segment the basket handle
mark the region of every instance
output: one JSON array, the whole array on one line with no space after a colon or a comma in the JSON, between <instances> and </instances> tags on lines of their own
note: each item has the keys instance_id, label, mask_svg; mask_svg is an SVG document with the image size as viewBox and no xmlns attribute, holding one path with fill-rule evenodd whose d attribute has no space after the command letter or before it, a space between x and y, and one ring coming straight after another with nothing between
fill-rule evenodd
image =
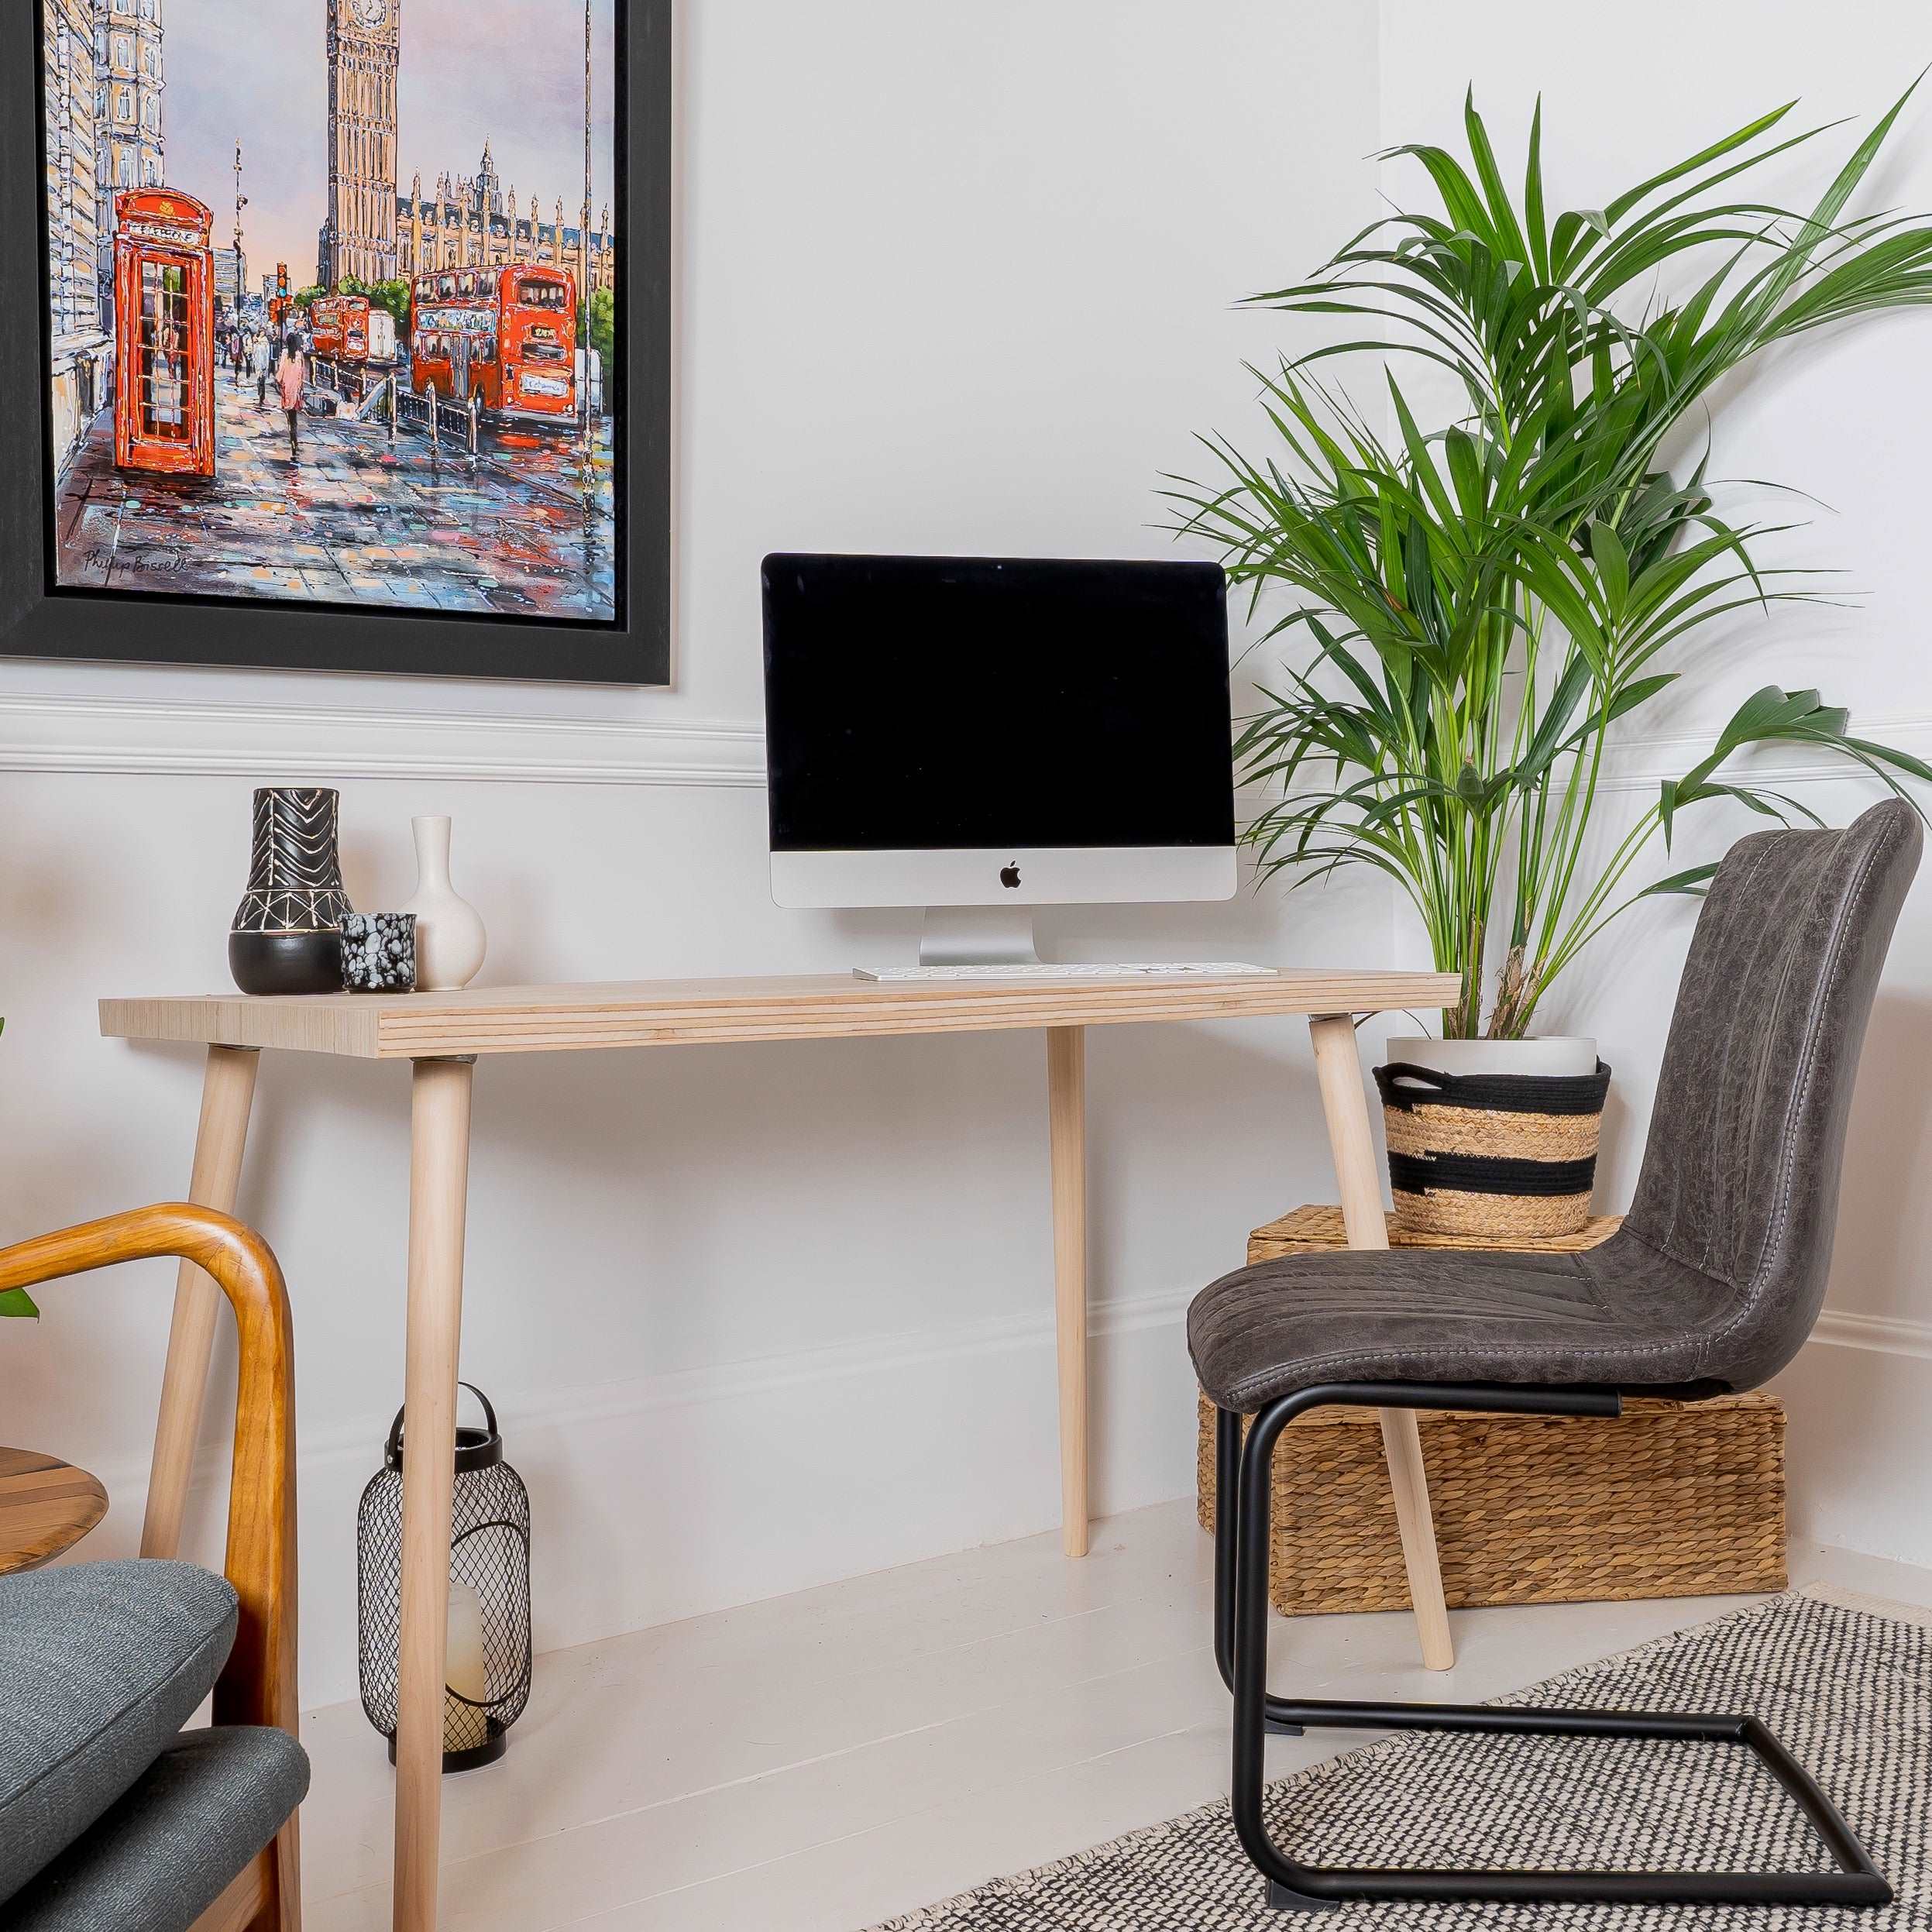
<instances>
[{"instance_id":1,"label":"basket handle","mask_svg":"<svg viewBox=\"0 0 1932 1932\"><path fill-rule=\"evenodd\" d=\"M1411 1063L1394 1062L1373 1070L1384 1104L1406 1112L1427 1105L1445 1103L1490 1111L1578 1115L1597 1114L1603 1111L1611 1074L1611 1067L1600 1059L1590 1074L1449 1074Z\"/></svg>"},{"instance_id":2,"label":"basket handle","mask_svg":"<svg viewBox=\"0 0 1932 1932\"><path fill-rule=\"evenodd\" d=\"M1393 1062L1373 1069L1373 1077L1384 1105L1411 1109L1419 1099L1440 1096L1453 1090L1455 1077L1415 1063Z\"/></svg>"},{"instance_id":3,"label":"basket handle","mask_svg":"<svg viewBox=\"0 0 1932 1932\"><path fill-rule=\"evenodd\" d=\"M400 1456L403 1442L405 1407L398 1407L385 1447L387 1457L393 1460ZM466 1381L459 1381L458 1389L469 1389L477 1398L483 1411L489 1433L493 1437L500 1433L497 1416L490 1401L481 1389Z\"/></svg>"}]
</instances>

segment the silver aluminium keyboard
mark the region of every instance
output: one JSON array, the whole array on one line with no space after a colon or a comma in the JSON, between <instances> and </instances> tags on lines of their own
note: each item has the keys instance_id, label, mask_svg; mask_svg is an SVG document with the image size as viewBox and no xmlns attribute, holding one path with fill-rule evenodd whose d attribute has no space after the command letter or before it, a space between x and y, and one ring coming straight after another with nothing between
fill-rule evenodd
<instances>
[{"instance_id":1,"label":"silver aluminium keyboard","mask_svg":"<svg viewBox=\"0 0 1932 1932\"><path fill-rule=\"evenodd\" d=\"M855 978L880 982L988 981L1006 982L1171 979L1192 980L1275 977L1275 970L1242 962L1189 962L1109 964L1042 963L854 968Z\"/></svg>"}]
</instances>

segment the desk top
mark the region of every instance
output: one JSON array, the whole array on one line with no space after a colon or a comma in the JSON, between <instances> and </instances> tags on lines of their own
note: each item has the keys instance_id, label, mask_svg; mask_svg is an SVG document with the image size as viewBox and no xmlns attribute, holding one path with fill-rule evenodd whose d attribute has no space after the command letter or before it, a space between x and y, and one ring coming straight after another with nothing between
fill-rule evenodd
<instances>
[{"instance_id":1,"label":"desk top","mask_svg":"<svg viewBox=\"0 0 1932 1932\"><path fill-rule=\"evenodd\" d=\"M1425 971L1284 969L1265 979L875 982L836 975L468 988L455 992L260 997L232 995L101 1000L101 1030L108 1036L304 1050L379 1060L669 1044L861 1036L1428 1008L1452 1003L1460 991L1456 975Z\"/></svg>"}]
</instances>

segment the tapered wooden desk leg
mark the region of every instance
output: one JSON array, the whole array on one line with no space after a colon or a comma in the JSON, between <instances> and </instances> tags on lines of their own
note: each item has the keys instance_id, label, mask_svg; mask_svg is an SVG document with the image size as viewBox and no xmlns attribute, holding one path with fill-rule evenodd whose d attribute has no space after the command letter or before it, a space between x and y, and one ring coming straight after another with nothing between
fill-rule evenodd
<instances>
[{"instance_id":1,"label":"tapered wooden desk leg","mask_svg":"<svg viewBox=\"0 0 1932 1932\"><path fill-rule=\"evenodd\" d=\"M394 1932L434 1932L437 1910L449 1552L473 1069L468 1059L423 1059L413 1063L410 1224L409 1227L394 1910Z\"/></svg>"},{"instance_id":2,"label":"tapered wooden desk leg","mask_svg":"<svg viewBox=\"0 0 1932 1932\"><path fill-rule=\"evenodd\" d=\"M1087 1231L1085 1154L1085 1047L1084 1028L1068 1026L1047 1030L1051 1185L1054 1249L1064 1550L1069 1556L1084 1557L1088 1549Z\"/></svg>"},{"instance_id":3,"label":"tapered wooden desk leg","mask_svg":"<svg viewBox=\"0 0 1932 1932\"><path fill-rule=\"evenodd\" d=\"M179 1267L140 1548L143 1557L170 1559L177 1556L205 1396L211 1349L223 1296L215 1283L193 1263L183 1260ZM232 1214L235 1206L260 1057L260 1049L208 1047L197 1140L187 1198L195 1204Z\"/></svg>"},{"instance_id":4,"label":"tapered wooden desk leg","mask_svg":"<svg viewBox=\"0 0 1932 1932\"><path fill-rule=\"evenodd\" d=\"M1380 1181L1352 1016L1343 1014L1313 1017L1310 1028L1348 1241L1353 1249L1386 1249L1388 1244ZM1381 1430L1424 1665L1432 1669L1448 1669L1455 1661L1440 1575L1416 1417L1413 1411L1380 1411Z\"/></svg>"}]
</instances>

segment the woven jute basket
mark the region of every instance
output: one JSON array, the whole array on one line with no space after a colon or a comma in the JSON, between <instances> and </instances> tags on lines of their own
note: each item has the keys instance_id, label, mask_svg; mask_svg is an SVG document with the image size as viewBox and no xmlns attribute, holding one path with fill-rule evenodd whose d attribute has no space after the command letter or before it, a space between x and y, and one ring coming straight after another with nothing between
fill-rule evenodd
<instances>
[{"instance_id":1,"label":"woven jute basket","mask_svg":"<svg viewBox=\"0 0 1932 1932\"><path fill-rule=\"evenodd\" d=\"M1574 1234L1588 1222L1602 1115L1611 1070L1600 1060L1594 1073L1583 1075L1453 1074L1401 1061L1374 1070L1383 1104L1392 1200L1397 1225L1408 1231L1473 1236L1499 1243Z\"/></svg>"},{"instance_id":2,"label":"woven jute basket","mask_svg":"<svg viewBox=\"0 0 1932 1932\"><path fill-rule=\"evenodd\" d=\"M1451 1606L1652 1597L1776 1590L1786 1585L1782 1408L1776 1399L1755 1394L1690 1404L1632 1398L1617 1420L1420 1413L1418 1418L1446 1599ZM1402 1609L1410 1605L1398 1531L1373 1411L1322 1408L1290 1424L1276 1452L1270 1595L1284 1614ZM1253 1232L1250 1262L1346 1246L1339 1209L1305 1206ZM1201 1526L1212 1530L1215 1497L1213 1410L1200 1401L1197 1492ZM1514 1251L1560 1253L1592 1246L1615 1231L1616 1220L1598 1217L1573 1236L1507 1243ZM1393 1245L1464 1249L1504 1245L1391 1228Z\"/></svg>"}]
</instances>

